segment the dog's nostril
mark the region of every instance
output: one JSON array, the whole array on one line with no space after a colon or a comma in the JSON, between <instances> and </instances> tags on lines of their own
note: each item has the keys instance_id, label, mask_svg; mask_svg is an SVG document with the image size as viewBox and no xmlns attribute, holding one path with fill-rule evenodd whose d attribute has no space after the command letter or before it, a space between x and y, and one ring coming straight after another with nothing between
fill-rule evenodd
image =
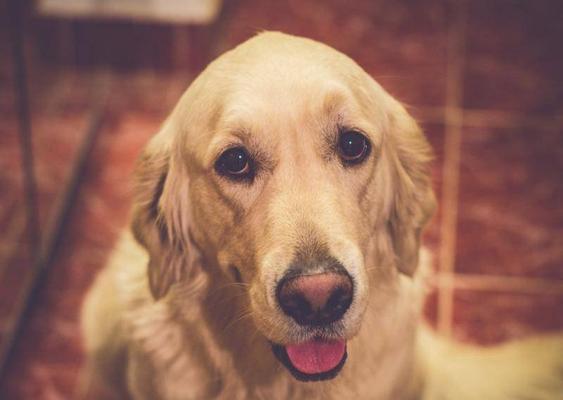
<instances>
[{"instance_id":1,"label":"dog's nostril","mask_svg":"<svg viewBox=\"0 0 563 400\"><path fill-rule=\"evenodd\" d=\"M238 268L234 266L230 266L229 270L233 278L236 283L242 283L242 277Z\"/></svg>"},{"instance_id":2,"label":"dog's nostril","mask_svg":"<svg viewBox=\"0 0 563 400\"><path fill-rule=\"evenodd\" d=\"M282 281L277 292L279 304L283 311L301 325L319 325L331 323L341 318L351 304L353 295L353 287L351 279L347 274L337 273L325 273L321 274L299 276Z\"/></svg>"}]
</instances>

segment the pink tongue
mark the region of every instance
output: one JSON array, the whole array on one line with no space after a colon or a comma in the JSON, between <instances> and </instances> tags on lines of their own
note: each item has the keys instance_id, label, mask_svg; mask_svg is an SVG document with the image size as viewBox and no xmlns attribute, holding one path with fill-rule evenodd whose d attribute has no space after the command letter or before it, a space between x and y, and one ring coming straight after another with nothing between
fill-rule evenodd
<instances>
[{"instance_id":1,"label":"pink tongue","mask_svg":"<svg viewBox=\"0 0 563 400\"><path fill-rule=\"evenodd\" d=\"M331 341L312 340L303 343L286 346L286 351L289 358L295 368L301 372L308 374L314 374L326 372L331 370L337 366L344 356L345 352L346 344L345 340Z\"/></svg>"}]
</instances>

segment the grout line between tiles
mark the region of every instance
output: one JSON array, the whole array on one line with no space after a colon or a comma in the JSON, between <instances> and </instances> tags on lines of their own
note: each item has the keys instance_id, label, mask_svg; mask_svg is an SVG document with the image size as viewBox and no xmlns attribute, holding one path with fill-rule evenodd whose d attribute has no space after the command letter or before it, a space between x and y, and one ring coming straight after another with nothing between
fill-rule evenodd
<instances>
[{"instance_id":1,"label":"grout line between tiles","mask_svg":"<svg viewBox=\"0 0 563 400\"><path fill-rule=\"evenodd\" d=\"M451 285L454 289L481 291L496 291L526 294L538 294L563 295L563 280L550 280L539 278L535 278L508 276L490 275L460 274L447 274L443 276L439 274L432 278L433 285L439 289L443 286Z\"/></svg>"},{"instance_id":2,"label":"grout line between tiles","mask_svg":"<svg viewBox=\"0 0 563 400\"><path fill-rule=\"evenodd\" d=\"M504 128L525 127L546 130L558 129L563 127L563 115L548 116L536 115L527 115L499 110L475 109L463 109L463 126L468 127L483 127ZM420 121L431 123L443 123L445 118L446 108L438 107L417 107L415 111Z\"/></svg>"},{"instance_id":3,"label":"grout line between tiles","mask_svg":"<svg viewBox=\"0 0 563 400\"><path fill-rule=\"evenodd\" d=\"M480 127L489 126L502 128L527 127L532 127L544 130L552 130L563 126L563 115L546 116L538 115L528 115L521 113L516 113L497 110L469 109L464 109L464 125L475 127Z\"/></svg>"},{"instance_id":4,"label":"grout line between tiles","mask_svg":"<svg viewBox=\"0 0 563 400\"><path fill-rule=\"evenodd\" d=\"M462 101L463 91L462 82L463 72L465 29L465 1L451 1L450 4L454 15L448 31L448 57L446 87L445 131L445 145L444 154L442 199L441 203L442 215L440 230L440 236L441 240L439 256L440 270L443 282L438 291L438 331L445 336L451 336L453 316L453 275L455 267L455 259L459 174L461 137L463 120Z\"/></svg>"}]
</instances>

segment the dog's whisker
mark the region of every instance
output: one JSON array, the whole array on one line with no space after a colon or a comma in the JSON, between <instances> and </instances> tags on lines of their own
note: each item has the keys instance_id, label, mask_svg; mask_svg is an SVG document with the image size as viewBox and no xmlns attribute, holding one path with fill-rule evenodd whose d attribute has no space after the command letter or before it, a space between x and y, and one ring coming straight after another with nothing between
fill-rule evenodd
<instances>
[{"instance_id":1,"label":"dog's whisker","mask_svg":"<svg viewBox=\"0 0 563 400\"><path fill-rule=\"evenodd\" d=\"M224 306L229 305L236 301L238 303L240 299L244 299L247 294L245 293L240 293L236 294L232 294L228 296L223 297L213 301L214 305L214 308L220 311Z\"/></svg>"},{"instance_id":2,"label":"dog's whisker","mask_svg":"<svg viewBox=\"0 0 563 400\"><path fill-rule=\"evenodd\" d=\"M252 344L257 341L260 334L260 332L254 325L253 327L253 331L251 336L249 340L249 344Z\"/></svg>"},{"instance_id":3,"label":"dog's whisker","mask_svg":"<svg viewBox=\"0 0 563 400\"><path fill-rule=\"evenodd\" d=\"M248 309L244 311L238 317L231 321L227 324L224 329L226 331L234 327L234 325L240 322L253 316L254 314L253 310L249 309Z\"/></svg>"},{"instance_id":4,"label":"dog's whisker","mask_svg":"<svg viewBox=\"0 0 563 400\"><path fill-rule=\"evenodd\" d=\"M230 282L221 286L220 289L222 289L228 287L236 286L245 287L250 287L250 284L243 282Z\"/></svg>"},{"instance_id":5,"label":"dog's whisker","mask_svg":"<svg viewBox=\"0 0 563 400\"><path fill-rule=\"evenodd\" d=\"M223 285L216 287L210 294L210 296L216 295L218 292L233 288L247 288L251 285L244 283L230 282L232 283L227 283Z\"/></svg>"}]
</instances>

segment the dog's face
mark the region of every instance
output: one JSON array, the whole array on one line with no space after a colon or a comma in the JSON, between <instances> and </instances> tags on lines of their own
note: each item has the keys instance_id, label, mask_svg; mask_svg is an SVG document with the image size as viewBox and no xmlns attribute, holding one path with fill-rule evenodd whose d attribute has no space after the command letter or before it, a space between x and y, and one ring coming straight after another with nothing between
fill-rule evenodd
<instances>
[{"instance_id":1,"label":"dog's face","mask_svg":"<svg viewBox=\"0 0 563 400\"><path fill-rule=\"evenodd\" d=\"M419 232L435 206L426 171L429 149L417 126L403 108L347 57L321 44L280 34L262 34L216 60L190 87L162 129L148 147L140 167L139 200L135 209L134 232L150 253L149 279L155 298L164 295L171 284L186 278L196 250L207 268L213 268L225 278L244 284L253 321L284 365L300 380L318 380L335 376L346 360L346 341L358 333L370 296L370 282L393 288L400 273L412 274L417 262Z\"/></svg>"}]
</instances>

